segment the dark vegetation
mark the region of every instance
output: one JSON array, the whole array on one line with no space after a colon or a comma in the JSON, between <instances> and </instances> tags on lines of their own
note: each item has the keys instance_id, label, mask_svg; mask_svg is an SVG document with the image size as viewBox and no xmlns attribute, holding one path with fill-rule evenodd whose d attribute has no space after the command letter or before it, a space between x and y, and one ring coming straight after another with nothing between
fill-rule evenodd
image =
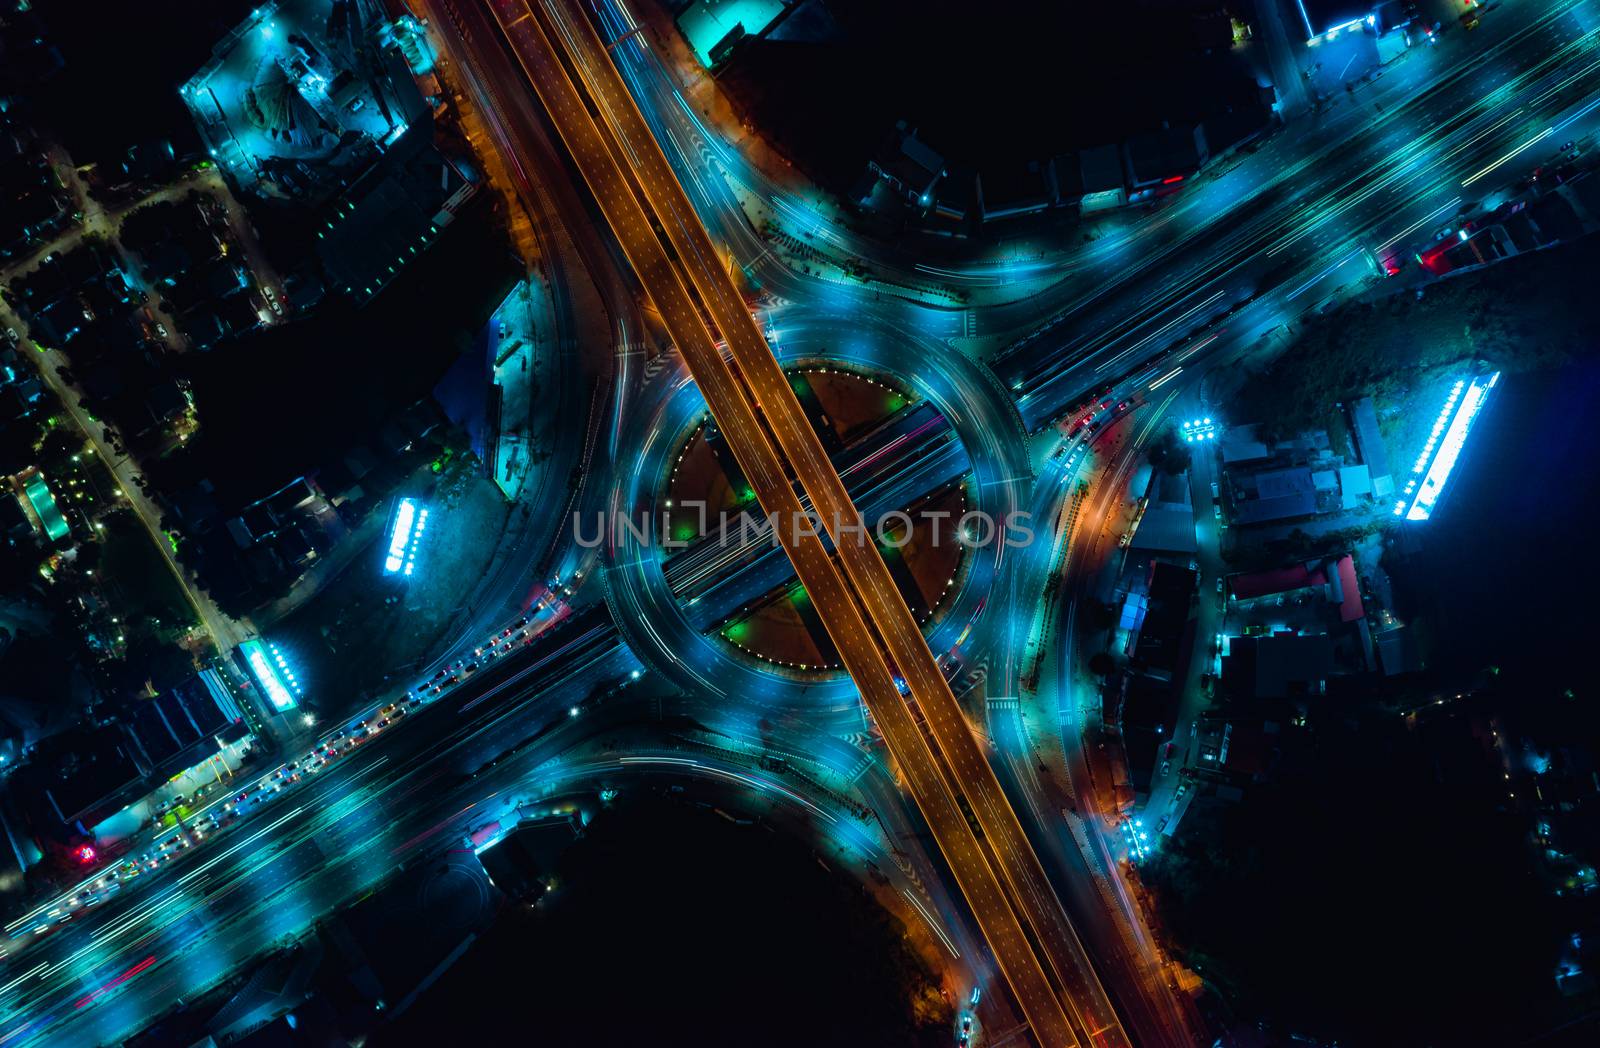
<instances>
[{"instance_id":1,"label":"dark vegetation","mask_svg":"<svg viewBox=\"0 0 1600 1048\"><path fill-rule=\"evenodd\" d=\"M1600 246L1589 240L1433 286L1424 297L1348 308L1314 324L1302 346L1252 383L1258 411L1289 431L1336 395L1424 384L1423 369L1454 375L1481 359L1506 373L1474 431L1438 513L1424 526L1406 528L1384 552L1400 620L1426 639L1425 671L1396 681L1341 680L1341 693L1312 701L1306 731L1296 731L1283 708L1266 711L1286 726L1280 760L1266 782L1246 786L1243 801L1191 810L1175 842L1145 870L1168 930L1240 1023L1266 1018L1281 1044L1294 1032L1343 1044L1594 1044L1594 990L1558 994L1557 965L1592 966L1600 903L1580 886L1600 855L1600 815L1593 779L1600 742L1600 703L1586 661L1594 639L1590 603L1600 576L1593 559L1593 523L1600 501L1594 466L1600 440L1584 421L1600 411L1600 364L1583 310ZM1296 393L1269 398L1274 374ZM1292 559L1279 549L1253 566ZM1422 707L1415 721L1395 712Z\"/></svg>"},{"instance_id":2,"label":"dark vegetation","mask_svg":"<svg viewBox=\"0 0 1600 1048\"><path fill-rule=\"evenodd\" d=\"M533 910L509 908L490 932L396 1024L373 1039L380 1046L501 1040L552 1045L949 1045L951 1015L932 987L932 977L904 945L898 927L853 880L822 869L804 845L758 826L737 827L709 811L650 798L630 801L597 817L562 860L558 891ZM913 1014L913 1001L925 1003L922 1019Z\"/></svg>"},{"instance_id":3,"label":"dark vegetation","mask_svg":"<svg viewBox=\"0 0 1600 1048\"><path fill-rule=\"evenodd\" d=\"M1330 405L1341 398L1366 394L1392 402L1448 372L1479 362L1508 374L1553 367L1598 348L1590 311L1573 306L1593 298L1595 273L1600 272L1600 239L1590 237L1428 285L1420 299L1412 289L1375 302L1355 301L1307 321L1294 345L1270 365L1251 376L1236 399L1237 417L1261 423L1266 437L1287 437L1318 424Z\"/></svg>"},{"instance_id":4,"label":"dark vegetation","mask_svg":"<svg viewBox=\"0 0 1600 1048\"><path fill-rule=\"evenodd\" d=\"M1192 453L1190 448L1180 437L1176 429L1169 427L1152 443L1147 453L1148 460L1151 466L1167 475L1176 476L1186 472L1192 462Z\"/></svg>"},{"instance_id":5,"label":"dark vegetation","mask_svg":"<svg viewBox=\"0 0 1600 1048\"><path fill-rule=\"evenodd\" d=\"M179 491L203 476L212 479L224 508L268 494L283 484L326 463L430 391L454 360L471 346L475 334L520 273L496 214L483 202L460 217L419 260L362 310L333 298L312 319L255 331L210 353L185 358L201 428L199 438L150 472L158 489Z\"/></svg>"},{"instance_id":6,"label":"dark vegetation","mask_svg":"<svg viewBox=\"0 0 1600 1048\"><path fill-rule=\"evenodd\" d=\"M33 104L78 165L116 162L129 147L160 139L171 140L178 155L199 151L200 141L176 88L210 59L213 47L254 5L248 0L165 0L157 4L130 5L72 0L42 0L35 4L45 22L48 38L59 50L65 63L48 90L38 92Z\"/></svg>"},{"instance_id":7,"label":"dark vegetation","mask_svg":"<svg viewBox=\"0 0 1600 1048\"><path fill-rule=\"evenodd\" d=\"M1533 873L1525 816L1505 810L1497 770L1483 751L1411 729L1396 714L1373 711L1360 716L1330 709L1314 720L1303 753L1288 759L1273 783L1252 790L1243 803L1208 808L1148 867L1145 877L1156 889L1163 921L1200 975L1218 989L1235 1015L1268 1020L1284 1044L1290 1032L1354 1045L1519 1043L1559 1024L1562 1013L1553 975L1563 932L1554 899Z\"/></svg>"},{"instance_id":8,"label":"dark vegetation","mask_svg":"<svg viewBox=\"0 0 1600 1048\"><path fill-rule=\"evenodd\" d=\"M168 639L195 624L196 616L151 537L131 510L121 510L105 515L99 561L103 582L114 605L127 620L127 633L147 631Z\"/></svg>"},{"instance_id":9,"label":"dark vegetation","mask_svg":"<svg viewBox=\"0 0 1600 1048\"><path fill-rule=\"evenodd\" d=\"M1197 120L1229 104L1253 101L1256 84L1225 49L1230 30L1226 20L1193 20L1179 7L1071 4L1032 0L985 5L959 0L826 0L840 31L829 41L749 40L720 79L743 109L796 164L834 191L847 189L897 120L905 119L953 165L1003 171L1070 149L1120 141L1132 133L1160 128L1162 121Z\"/></svg>"}]
</instances>

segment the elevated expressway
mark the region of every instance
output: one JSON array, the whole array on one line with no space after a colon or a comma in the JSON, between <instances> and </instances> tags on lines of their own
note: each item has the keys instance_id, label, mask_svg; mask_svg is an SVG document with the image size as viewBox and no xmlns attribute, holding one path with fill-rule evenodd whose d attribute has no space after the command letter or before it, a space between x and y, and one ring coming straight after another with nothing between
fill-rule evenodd
<instances>
[{"instance_id":1,"label":"elevated expressway","mask_svg":"<svg viewBox=\"0 0 1600 1048\"><path fill-rule=\"evenodd\" d=\"M808 527L783 527L784 545L928 823L1036 1036L1045 1044L1127 1043L1116 1017L911 614L876 549L865 541L862 522L743 300L722 269L715 250L605 51L579 11L496 0L493 12L627 257L662 317L764 510L787 522L802 520L805 510L785 467L792 467L835 544L837 563ZM896 679L902 678L913 702L903 700ZM913 703L924 719L926 735L913 716Z\"/></svg>"}]
</instances>

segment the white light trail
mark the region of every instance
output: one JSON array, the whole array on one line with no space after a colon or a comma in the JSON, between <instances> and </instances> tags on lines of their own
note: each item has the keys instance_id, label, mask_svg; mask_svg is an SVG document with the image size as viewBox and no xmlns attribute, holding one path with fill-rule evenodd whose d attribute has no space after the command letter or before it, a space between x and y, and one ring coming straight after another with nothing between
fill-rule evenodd
<instances>
[{"instance_id":1,"label":"white light trail","mask_svg":"<svg viewBox=\"0 0 1600 1048\"><path fill-rule=\"evenodd\" d=\"M1382 252L1448 210L1457 206L1462 198L1455 196L1448 202L1417 221L1379 246L1378 251Z\"/></svg>"},{"instance_id":2,"label":"white light trail","mask_svg":"<svg viewBox=\"0 0 1600 1048\"><path fill-rule=\"evenodd\" d=\"M1152 391L1175 377L1184 370L1181 365L1151 383L1149 387Z\"/></svg>"},{"instance_id":3,"label":"white light trail","mask_svg":"<svg viewBox=\"0 0 1600 1048\"><path fill-rule=\"evenodd\" d=\"M1495 161L1462 181L1462 185L1466 187L1491 172L1553 133L1554 128L1546 128L1545 130L1526 142L1507 153Z\"/></svg>"}]
</instances>

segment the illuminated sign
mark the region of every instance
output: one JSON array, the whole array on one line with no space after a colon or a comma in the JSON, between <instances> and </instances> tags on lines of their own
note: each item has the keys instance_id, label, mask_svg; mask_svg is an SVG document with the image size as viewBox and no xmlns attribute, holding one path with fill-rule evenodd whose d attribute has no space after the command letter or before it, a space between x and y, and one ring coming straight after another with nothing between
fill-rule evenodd
<instances>
[{"instance_id":1,"label":"illuminated sign","mask_svg":"<svg viewBox=\"0 0 1600 1048\"><path fill-rule=\"evenodd\" d=\"M275 710L282 712L294 708L297 704L295 696L301 693L299 683L279 649L274 645L263 645L259 640L249 640L240 645L240 649L252 673Z\"/></svg>"},{"instance_id":2,"label":"illuminated sign","mask_svg":"<svg viewBox=\"0 0 1600 1048\"><path fill-rule=\"evenodd\" d=\"M428 511L409 498L402 498L398 503L390 533L384 566L385 574L413 575L417 549L426 526Z\"/></svg>"},{"instance_id":3,"label":"illuminated sign","mask_svg":"<svg viewBox=\"0 0 1600 1048\"><path fill-rule=\"evenodd\" d=\"M1411 471L1412 475L1405 486L1402 498L1395 503L1394 514L1410 521L1423 521L1429 518L1462 451L1471 428L1499 377L1498 372L1488 376L1455 383Z\"/></svg>"}]
</instances>

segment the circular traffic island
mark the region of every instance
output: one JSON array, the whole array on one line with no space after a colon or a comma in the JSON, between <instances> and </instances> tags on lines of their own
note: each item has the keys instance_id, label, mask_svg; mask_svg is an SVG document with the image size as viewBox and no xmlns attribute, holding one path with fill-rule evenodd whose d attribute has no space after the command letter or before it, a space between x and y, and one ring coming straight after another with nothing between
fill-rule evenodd
<instances>
[{"instance_id":1,"label":"circular traffic island","mask_svg":"<svg viewBox=\"0 0 1600 1048\"><path fill-rule=\"evenodd\" d=\"M867 538L879 549L903 598L925 628L937 620L961 577L968 538L957 525L969 509L967 460L947 423L933 407L886 376L826 363L800 363L784 367L794 391L845 484L867 528ZM709 418L687 435L659 495L663 535L669 542L666 571L680 602L711 601L722 611L709 630L746 657L798 674L835 674L843 668L834 645L735 458ZM785 535L828 522L797 523L777 520Z\"/></svg>"}]
</instances>

